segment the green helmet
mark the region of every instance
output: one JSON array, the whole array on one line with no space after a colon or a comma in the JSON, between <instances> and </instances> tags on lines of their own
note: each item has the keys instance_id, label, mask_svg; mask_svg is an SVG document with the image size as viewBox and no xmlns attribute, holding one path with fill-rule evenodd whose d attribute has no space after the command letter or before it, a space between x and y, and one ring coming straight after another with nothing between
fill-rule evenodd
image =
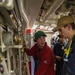
<instances>
[{"instance_id":1,"label":"green helmet","mask_svg":"<svg viewBox=\"0 0 75 75\"><path fill-rule=\"evenodd\" d=\"M73 16L65 16L61 17L58 21L57 26L54 30L56 31L62 27L62 26L70 23L74 23L74 21L72 17Z\"/></svg>"},{"instance_id":2,"label":"green helmet","mask_svg":"<svg viewBox=\"0 0 75 75\"><path fill-rule=\"evenodd\" d=\"M36 41L36 40L42 36L46 36L44 32L42 31L37 31L34 35L33 39L34 41L35 43Z\"/></svg>"}]
</instances>

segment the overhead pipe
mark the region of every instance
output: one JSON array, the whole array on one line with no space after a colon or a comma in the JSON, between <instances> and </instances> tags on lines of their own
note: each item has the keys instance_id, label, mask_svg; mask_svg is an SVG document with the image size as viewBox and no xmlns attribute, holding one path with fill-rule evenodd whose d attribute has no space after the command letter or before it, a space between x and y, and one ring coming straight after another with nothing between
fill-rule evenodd
<instances>
[{"instance_id":1,"label":"overhead pipe","mask_svg":"<svg viewBox=\"0 0 75 75\"><path fill-rule=\"evenodd\" d=\"M27 16L25 12L24 6L23 3L24 5L24 0L17 0L19 8L20 13L26 22L28 26L29 25L29 21Z\"/></svg>"},{"instance_id":2,"label":"overhead pipe","mask_svg":"<svg viewBox=\"0 0 75 75\"><path fill-rule=\"evenodd\" d=\"M55 0L52 5L51 7L50 5L50 7L46 14L43 18L42 20L43 22L47 20L48 17L52 15L52 13L54 13L60 6L65 0Z\"/></svg>"},{"instance_id":3,"label":"overhead pipe","mask_svg":"<svg viewBox=\"0 0 75 75\"><path fill-rule=\"evenodd\" d=\"M0 11L3 15L5 19L4 18L5 21L4 24L5 25L10 27L14 29L15 29L15 26L10 17L10 16L5 8L0 8ZM8 23L9 24L5 24L7 21Z\"/></svg>"}]
</instances>

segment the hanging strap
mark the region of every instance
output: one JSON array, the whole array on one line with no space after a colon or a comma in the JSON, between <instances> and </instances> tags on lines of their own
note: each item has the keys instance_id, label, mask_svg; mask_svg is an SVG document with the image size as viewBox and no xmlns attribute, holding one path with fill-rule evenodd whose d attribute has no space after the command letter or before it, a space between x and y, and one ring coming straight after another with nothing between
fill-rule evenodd
<instances>
[{"instance_id":1,"label":"hanging strap","mask_svg":"<svg viewBox=\"0 0 75 75\"><path fill-rule=\"evenodd\" d=\"M71 49L72 39L68 47L65 49L64 50L66 57L67 59L71 51Z\"/></svg>"}]
</instances>

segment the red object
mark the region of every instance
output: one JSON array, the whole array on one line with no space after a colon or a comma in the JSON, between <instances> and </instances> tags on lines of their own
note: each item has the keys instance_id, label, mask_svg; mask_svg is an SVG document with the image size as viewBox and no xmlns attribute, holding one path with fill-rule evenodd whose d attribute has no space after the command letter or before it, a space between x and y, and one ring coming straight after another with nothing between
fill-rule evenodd
<instances>
[{"instance_id":1,"label":"red object","mask_svg":"<svg viewBox=\"0 0 75 75\"><path fill-rule=\"evenodd\" d=\"M31 29L27 29L26 32L26 34L30 34L31 33Z\"/></svg>"},{"instance_id":2,"label":"red object","mask_svg":"<svg viewBox=\"0 0 75 75\"><path fill-rule=\"evenodd\" d=\"M51 49L48 45L44 45L46 46L42 49L40 50L42 51L38 52L37 44L35 44L31 49L32 50L27 49L29 50L26 50L26 53L31 56L34 55L34 57L36 57L38 59L39 63L39 65L35 73L35 75L54 75L55 71L54 70L54 55L52 50Z\"/></svg>"}]
</instances>

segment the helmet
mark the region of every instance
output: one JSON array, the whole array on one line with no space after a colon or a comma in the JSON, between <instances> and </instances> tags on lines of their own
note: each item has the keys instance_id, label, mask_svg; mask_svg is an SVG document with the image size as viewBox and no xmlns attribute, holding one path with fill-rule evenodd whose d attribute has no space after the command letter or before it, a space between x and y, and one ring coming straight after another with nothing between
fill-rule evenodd
<instances>
[{"instance_id":1,"label":"helmet","mask_svg":"<svg viewBox=\"0 0 75 75\"><path fill-rule=\"evenodd\" d=\"M35 43L36 41L36 40L42 36L46 36L44 32L42 31L37 31L34 35L33 39L34 41Z\"/></svg>"},{"instance_id":2,"label":"helmet","mask_svg":"<svg viewBox=\"0 0 75 75\"><path fill-rule=\"evenodd\" d=\"M72 17L73 16L64 16L62 17L58 20L57 27L54 29L55 31L59 29L64 25L71 23L74 23L74 21Z\"/></svg>"}]
</instances>

